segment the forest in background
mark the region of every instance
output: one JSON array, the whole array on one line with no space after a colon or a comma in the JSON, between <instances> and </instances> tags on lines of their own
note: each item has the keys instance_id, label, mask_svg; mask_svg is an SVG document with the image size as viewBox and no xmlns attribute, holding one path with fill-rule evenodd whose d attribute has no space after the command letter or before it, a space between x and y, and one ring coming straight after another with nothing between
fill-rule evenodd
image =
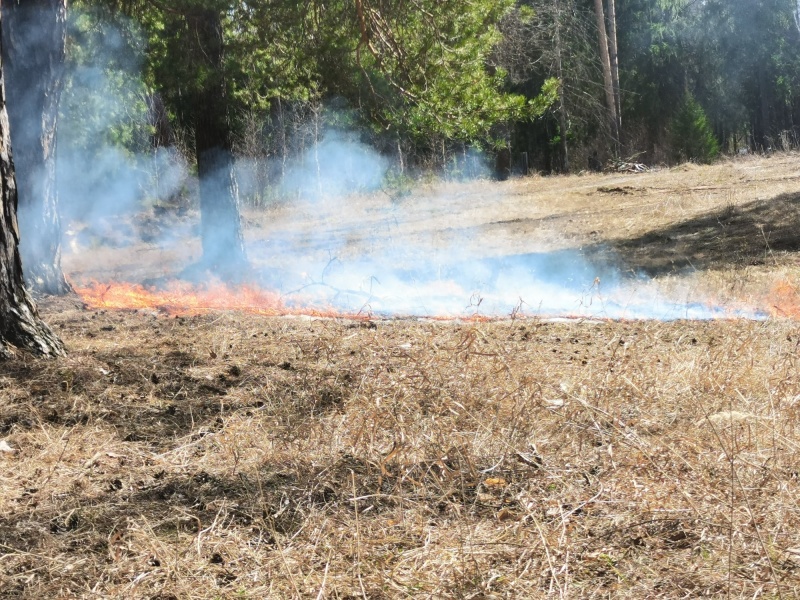
<instances>
[{"instance_id":1,"label":"forest in background","mask_svg":"<svg viewBox=\"0 0 800 600\"><path fill-rule=\"evenodd\" d=\"M279 193L291 159L312 156L323 137L335 131L373 149L390 163L389 177L396 180L432 171L456 178L487 174L485 164L500 177L523 172L577 172L619 157L653 165L683 161L710 162L717 154L792 148L797 146L800 80L800 42L792 0L630 0L618 3L587 0L524 0L432 1L342 0L327 2L184 0L167 5L154 0L93 2L70 5L67 52L68 74L61 106L61 147L82 147L100 160L109 147L132 155L170 149L194 165L197 135L224 138L236 158L248 161L244 199L261 205ZM614 100L610 100L604 66L610 62ZM602 53L600 33L611 52Z\"/></svg>"}]
</instances>

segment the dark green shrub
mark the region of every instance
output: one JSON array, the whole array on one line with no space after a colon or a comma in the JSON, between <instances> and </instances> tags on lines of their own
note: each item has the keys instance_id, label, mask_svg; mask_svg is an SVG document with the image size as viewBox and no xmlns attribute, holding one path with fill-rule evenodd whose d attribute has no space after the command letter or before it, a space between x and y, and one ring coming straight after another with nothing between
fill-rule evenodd
<instances>
[{"instance_id":1,"label":"dark green shrub","mask_svg":"<svg viewBox=\"0 0 800 600\"><path fill-rule=\"evenodd\" d=\"M690 161L701 163L711 163L719 153L719 145L714 134L703 109L690 93L687 93L671 122L669 133L671 152L674 160L679 162Z\"/></svg>"}]
</instances>

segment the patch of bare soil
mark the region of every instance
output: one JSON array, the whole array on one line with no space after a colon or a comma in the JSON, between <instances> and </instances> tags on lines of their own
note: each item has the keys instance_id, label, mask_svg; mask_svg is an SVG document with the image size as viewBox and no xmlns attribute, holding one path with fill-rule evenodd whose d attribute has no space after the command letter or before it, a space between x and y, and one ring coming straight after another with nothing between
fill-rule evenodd
<instances>
[{"instance_id":1,"label":"patch of bare soil","mask_svg":"<svg viewBox=\"0 0 800 600\"><path fill-rule=\"evenodd\" d=\"M52 361L18 360L0 363L0 589L2 598L286 598L793 597L800 592L800 395L797 363L800 326L793 320L666 322L504 320L499 322L369 321L263 317L231 312L179 318L154 311L92 311L70 298L44 300L39 308L68 345L69 357ZM632 264L729 297L761 294L775 278L793 277L796 249L791 245L792 195L788 157L672 172L527 180L500 185L499 209L477 208L464 216L464 228L496 223L513 241L485 237L487 252L523 243L539 218L557 222L552 249L602 242ZM453 221L433 210L402 225L410 238ZM684 276L645 252L690 255L696 270ZM71 255L67 264L93 270L88 257ZM762 174L776 194L758 199ZM770 242L764 262L754 263L763 238ZM452 186L454 196L470 197L476 188Z\"/></svg>"}]
</instances>

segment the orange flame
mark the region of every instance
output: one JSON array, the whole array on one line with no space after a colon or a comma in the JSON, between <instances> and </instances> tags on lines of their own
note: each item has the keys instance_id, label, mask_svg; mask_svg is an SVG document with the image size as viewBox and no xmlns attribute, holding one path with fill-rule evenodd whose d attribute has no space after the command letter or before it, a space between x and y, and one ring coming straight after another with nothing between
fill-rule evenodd
<instances>
[{"instance_id":1,"label":"orange flame","mask_svg":"<svg viewBox=\"0 0 800 600\"><path fill-rule=\"evenodd\" d=\"M73 285L74 288L88 307L96 309L148 309L161 311L172 315L191 316L217 311L233 310L268 316L303 315L325 317L344 317L356 319L369 319L369 314L342 314L331 308L315 308L310 305L299 307L287 306L280 294L245 285L233 289L221 283L217 283L199 287L183 282L173 282L160 289L145 287L141 285L121 282L104 283L92 282L85 286Z\"/></svg>"},{"instance_id":2,"label":"orange flame","mask_svg":"<svg viewBox=\"0 0 800 600\"><path fill-rule=\"evenodd\" d=\"M174 316L191 316L220 311L236 311L265 316L306 316L328 318L342 318L356 320L369 320L374 317L367 307L358 312L343 312L333 307L315 307L311 299L296 298L290 306L286 304L283 297L278 293L261 289L251 285L242 285L234 289L222 283L207 284L201 287L185 282L173 281L160 288L146 287L142 285L122 282L102 283L94 281L82 286L71 281L73 288L88 308L119 310L154 310ZM497 317L475 314L470 316L454 316L434 315L427 317L433 320L449 321L455 319L471 322L485 322L497 320Z\"/></svg>"},{"instance_id":3,"label":"orange flame","mask_svg":"<svg viewBox=\"0 0 800 600\"><path fill-rule=\"evenodd\" d=\"M769 314L774 317L800 318L800 292L796 285L785 279L782 279L773 284L766 302Z\"/></svg>"},{"instance_id":4,"label":"orange flame","mask_svg":"<svg viewBox=\"0 0 800 600\"><path fill-rule=\"evenodd\" d=\"M368 305L358 312L345 312L328 305L322 305L311 298L301 298L293 296L289 305L281 294L246 284L234 288L218 282L198 286L186 282L174 281L158 288L123 282L100 283L94 281L84 284L71 283L88 308L120 310L154 310L174 316L192 316L221 311L236 311L265 316L306 316L326 318L341 318L357 320L369 320L374 317ZM776 282L763 300L764 312L773 317L800 319L800 288L786 279ZM490 322L505 318L476 313L472 315L427 315L428 319L442 321ZM561 318L582 320L585 315L561 315ZM512 312L510 318L526 318L526 316ZM606 320L605 316L593 316L593 320ZM738 318L734 309L729 318Z\"/></svg>"}]
</instances>

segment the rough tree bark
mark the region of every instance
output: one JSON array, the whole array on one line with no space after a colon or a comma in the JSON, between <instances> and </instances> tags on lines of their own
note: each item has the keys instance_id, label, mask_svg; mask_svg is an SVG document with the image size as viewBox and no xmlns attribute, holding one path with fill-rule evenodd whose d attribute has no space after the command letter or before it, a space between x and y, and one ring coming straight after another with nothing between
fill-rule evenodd
<instances>
[{"instance_id":1,"label":"rough tree bark","mask_svg":"<svg viewBox=\"0 0 800 600\"><path fill-rule=\"evenodd\" d=\"M16 349L25 350L37 355L48 356L64 355L65 351L62 343L39 317L34 303L24 284L21 259L18 246L20 238L17 223L17 192L11 153L9 124L5 98L2 60L0 59L0 267L0 359L14 356ZM4 41L0 27L0 44ZM3 20L0 14L0 26Z\"/></svg>"},{"instance_id":2,"label":"rough tree bark","mask_svg":"<svg viewBox=\"0 0 800 600\"><path fill-rule=\"evenodd\" d=\"M13 141L19 202L19 224L22 233L20 247L27 285L37 292L58 295L71 291L61 268L61 227L56 186L55 163L57 116L64 74L67 0L3 0L2 5L2 58L5 68L8 113Z\"/></svg>"},{"instance_id":3,"label":"rough tree bark","mask_svg":"<svg viewBox=\"0 0 800 600\"><path fill-rule=\"evenodd\" d=\"M604 89L608 111L610 128L614 143L614 147L615 153L619 154L619 141L618 120L616 112L616 105L610 60L608 38L605 23L605 12L603 6L603 0L594 0L597 26L600 55L604 84Z\"/></svg>"},{"instance_id":4,"label":"rough tree bark","mask_svg":"<svg viewBox=\"0 0 800 600\"><path fill-rule=\"evenodd\" d=\"M244 248L239 207L238 189L235 177L231 133L228 114L227 88L224 73L224 47L223 30L220 15L217 11L210 9L197 12L188 18L198 47L198 58L204 78L194 100L195 146L198 170L201 217L202 266L224 280L241 280L247 268L247 260Z\"/></svg>"}]
</instances>

